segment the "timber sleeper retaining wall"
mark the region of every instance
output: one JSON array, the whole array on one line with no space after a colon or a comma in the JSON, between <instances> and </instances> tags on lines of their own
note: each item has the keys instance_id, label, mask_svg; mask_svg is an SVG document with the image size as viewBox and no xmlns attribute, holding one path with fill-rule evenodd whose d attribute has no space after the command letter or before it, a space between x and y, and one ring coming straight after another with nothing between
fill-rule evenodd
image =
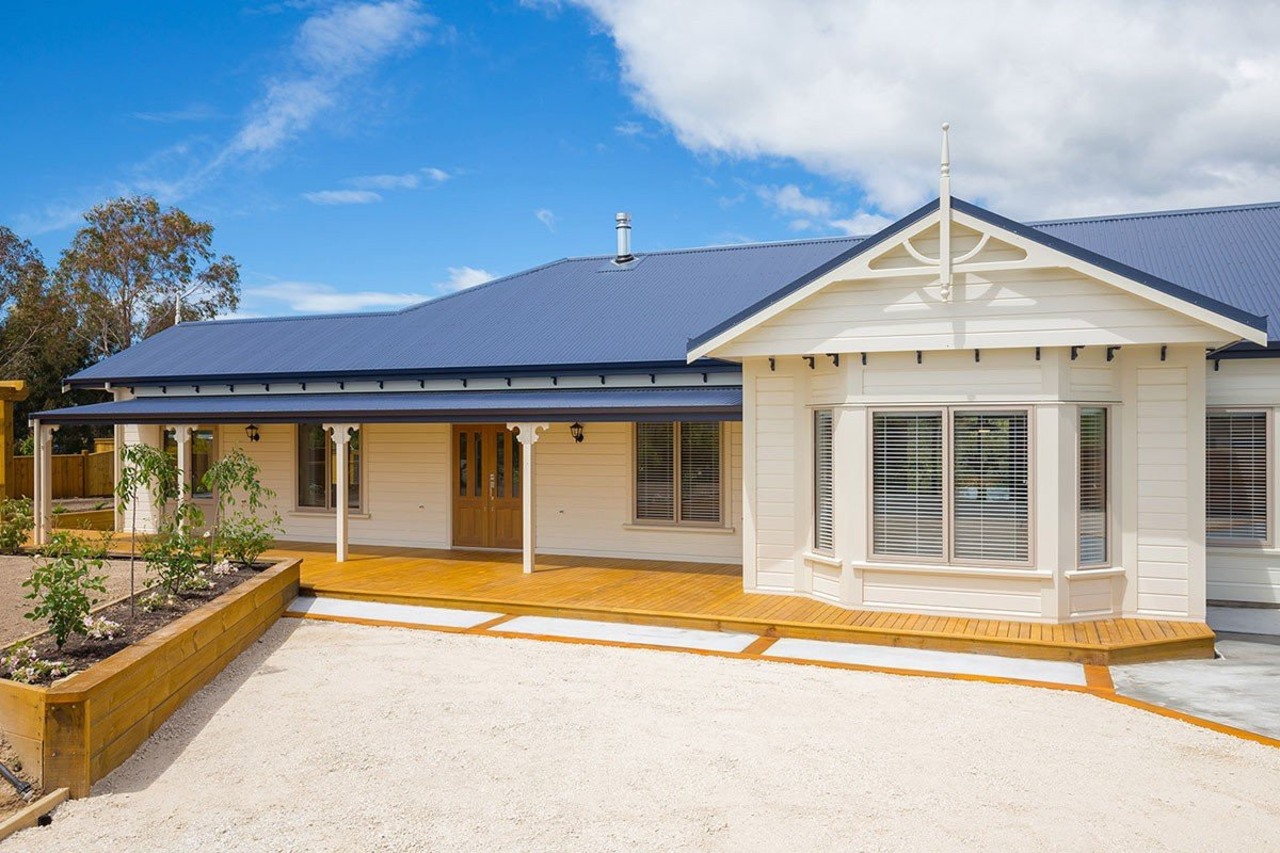
<instances>
[{"instance_id":1,"label":"timber sleeper retaining wall","mask_svg":"<svg viewBox=\"0 0 1280 853\"><path fill-rule=\"evenodd\" d=\"M288 558L103 661L45 688L0 679L0 728L29 771L37 769L45 790L67 787L72 798L87 796L91 786L125 761L183 702L215 678L228 664L274 624L298 592L301 560Z\"/></svg>"}]
</instances>

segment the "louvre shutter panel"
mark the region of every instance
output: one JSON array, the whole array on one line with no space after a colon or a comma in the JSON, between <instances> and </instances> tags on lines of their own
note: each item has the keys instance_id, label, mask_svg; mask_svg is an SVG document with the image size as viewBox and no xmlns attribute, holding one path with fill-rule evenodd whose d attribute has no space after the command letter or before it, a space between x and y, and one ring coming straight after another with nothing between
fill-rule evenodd
<instances>
[{"instance_id":1,"label":"louvre shutter panel","mask_svg":"<svg viewBox=\"0 0 1280 853\"><path fill-rule=\"evenodd\" d=\"M680 521L718 523L721 519L720 424L716 422L687 422L679 425L680 441Z\"/></svg>"},{"instance_id":2,"label":"louvre shutter panel","mask_svg":"<svg viewBox=\"0 0 1280 853\"><path fill-rule=\"evenodd\" d=\"M825 551L831 551L833 546L833 413L830 409L814 411L814 548Z\"/></svg>"},{"instance_id":3,"label":"louvre shutter panel","mask_svg":"<svg viewBox=\"0 0 1280 853\"><path fill-rule=\"evenodd\" d=\"M1105 565L1109 560L1108 471L1108 435L1107 412L1105 408L1087 407L1079 411L1078 558L1081 567Z\"/></svg>"},{"instance_id":4,"label":"louvre shutter panel","mask_svg":"<svg viewBox=\"0 0 1280 853\"><path fill-rule=\"evenodd\" d=\"M639 520L674 521L674 425L670 423L636 423L636 460L635 517Z\"/></svg>"},{"instance_id":5,"label":"louvre shutter panel","mask_svg":"<svg viewBox=\"0 0 1280 853\"><path fill-rule=\"evenodd\" d=\"M955 558L1000 561L1024 561L1028 559L1029 464L1028 420L1026 412L956 412L953 418L953 553Z\"/></svg>"},{"instance_id":6,"label":"louvre shutter panel","mask_svg":"<svg viewBox=\"0 0 1280 853\"><path fill-rule=\"evenodd\" d=\"M1217 540L1245 542L1258 542L1267 540L1268 487L1267 456L1267 414L1263 412L1210 412L1207 417L1206 487L1207 535Z\"/></svg>"},{"instance_id":7,"label":"louvre shutter panel","mask_svg":"<svg viewBox=\"0 0 1280 853\"><path fill-rule=\"evenodd\" d=\"M878 554L939 558L944 556L943 513L943 416L941 412L881 412L873 416L873 551Z\"/></svg>"}]
</instances>

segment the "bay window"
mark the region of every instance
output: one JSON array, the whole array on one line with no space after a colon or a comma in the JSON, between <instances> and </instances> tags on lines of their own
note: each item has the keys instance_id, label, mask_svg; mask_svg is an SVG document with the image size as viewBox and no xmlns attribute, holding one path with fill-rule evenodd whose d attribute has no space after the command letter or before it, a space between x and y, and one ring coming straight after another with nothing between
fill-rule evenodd
<instances>
[{"instance_id":1,"label":"bay window","mask_svg":"<svg viewBox=\"0 0 1280 853\"><path fill-rule=\"evenodd\" d=\"M713 525L722 522L721 427L720 422L644 422L635 425L635 473L634 518L640 522Z\"/></svg>"},{"instance_id":2,"label":"bay window","mask_svg":"<svg viewBox=\"0 0 1280 853\"><path fill-rule=\"evenodd\" d=\"M877 411L872 416L872 552L878 556L961 563L988 562L1026 564L1029 560L1030 475L1029 416L1027 410L964 410L945 407L931 410Z\"/></svg>"},{"instance_id":3,"label":"bay window","mask_svg":"<svg viewBox=\"0 0 1280 853\"><path fill-rule=\"evenodd\" d=\"M328 432L321 425L303 424L297 427L297 506L303 509L334 510L337 498L337 467L336 449ZM358 511L362 508L361 430L356 430L346 445L347 462L348 510Z\"/></svg>"}]
</instances>

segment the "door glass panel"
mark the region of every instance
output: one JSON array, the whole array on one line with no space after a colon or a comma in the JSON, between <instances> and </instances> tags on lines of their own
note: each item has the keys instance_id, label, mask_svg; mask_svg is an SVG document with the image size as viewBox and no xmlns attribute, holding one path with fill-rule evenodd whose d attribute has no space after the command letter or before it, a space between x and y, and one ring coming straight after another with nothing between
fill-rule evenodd
<instances>
[{"instance_id":1,"label":"door glass panel","mask_svg":"<svg viewBox=\"0 0 1280 853\"><path fill-rule=\"evenodd\" d=\"M297 430L298 440L298 505L302 507L326 508L326 494L327 474L326 470L327 450L330 440L324 429L315 425L300 425Z\"/></svg>"},{"instance_id":2,"label":"door glass panel","mask_svg":"<svg viewBox=\"0 0 1280 853\"><path fill-rule=\"evenodd\" d=\"M511 444L511 469L512 497L518 497L522 496L521 475L521 442L513 437Z\"/></svg>"},{"instance_id":3,"label":"door glass panel","mask_svg":"<svg viewBox=\"0 0 1280 853\"><path fill-rule=\"evenodd\" d=\"M458 468L457 472L458 484L458 494L463 497L467 496L468 490L468 462L467 458L468 444L467 440L468 436L464 431L458 434Z\"/></svg>"},{"instance_id":4,"label":"door glass panel","mask_svg":"<svg viewBox=\"0 0 1280 853\"><path fill-rule=\"evenodd\" d=\"M482 454L482 433L476 431L473 435L474 458L475 462L473 482L474 482L474 496L479 498L482 494L484 474L484 470Z\"/></svg>"},{"instance_id":5,"label":"door glass panel","mask_svg":"<svg viewBox=\"0 0 1280 853\"><path fill-rule=\"evenodd\" d=\"M496 497L501 498L505 497L505 467L506 455L505 451L507 435L505 431L499 430L496 434L496 452L495 456L496 472Z\"/></svg>"}]
</instances>

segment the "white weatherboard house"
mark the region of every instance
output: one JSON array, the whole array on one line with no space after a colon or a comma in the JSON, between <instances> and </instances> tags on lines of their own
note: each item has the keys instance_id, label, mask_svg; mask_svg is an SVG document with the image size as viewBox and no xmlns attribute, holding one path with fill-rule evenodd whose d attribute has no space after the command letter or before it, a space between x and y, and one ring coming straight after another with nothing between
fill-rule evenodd
<instances>
[{"instance_id":1,"label":"white weatherboard house","mask_svg":"<svg viewBox=\"0 0 1280 853\"><path fill-rule=\"evenodd\" d=\"M545 553L740 564L744 589L813 597L852 608L1063 623L1115 615L1203 621L1207 599L1280 603L1280 522L1274 492L1280 399L1280 237L1280 203L1024 224L950 197L945 173L941 197L872 236L632 254L629 218L619 215L617 255L565 259L398 312L182 324L69 378L72 386L108 389L115 400L38 415L40 537L48 531L50 430L64 423L114 423L119 441L175 442L185 475L195 481L210 459L239 447L261 462L291 540L334 543L340 560L351 543L446 549L523 549L526 571Z\"/></svg>"}]
</instances>

